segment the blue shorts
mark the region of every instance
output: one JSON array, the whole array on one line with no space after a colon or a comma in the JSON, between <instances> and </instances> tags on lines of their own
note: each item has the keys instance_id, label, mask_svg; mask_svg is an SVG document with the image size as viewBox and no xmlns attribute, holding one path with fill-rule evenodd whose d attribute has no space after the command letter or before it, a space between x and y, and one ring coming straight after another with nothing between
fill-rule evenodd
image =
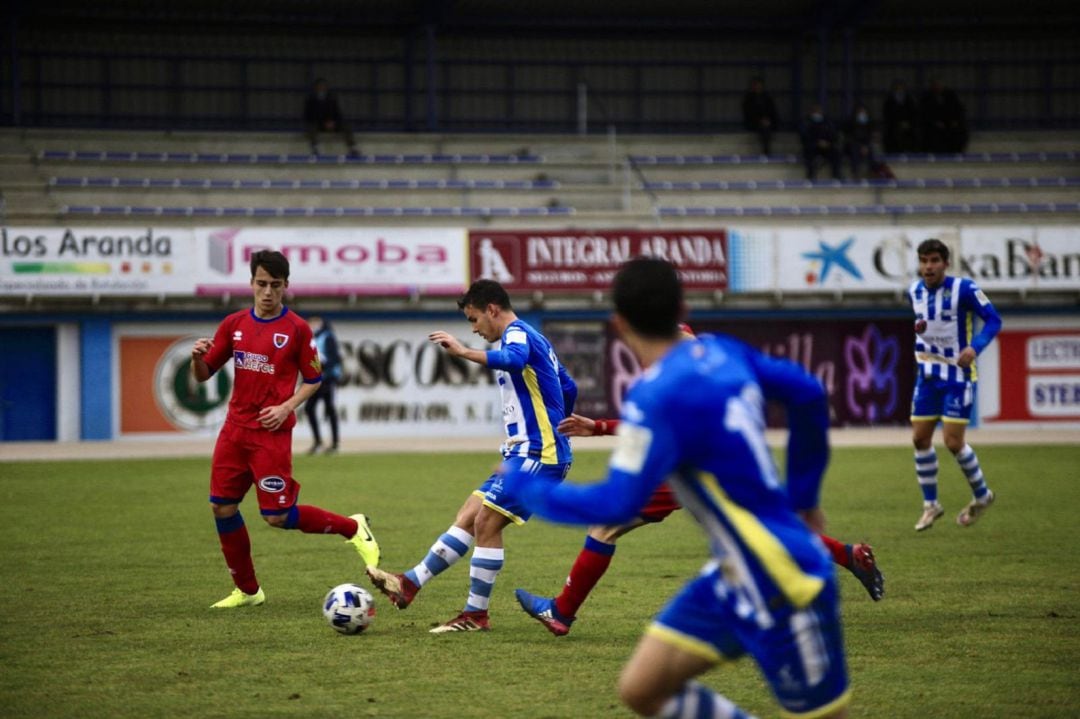
<instances>
[{"instance_id":1,"label":"blue shorts","mask_svg":"<svg viewBox=\"0 0 1080 719\"><path fill-rule=\"evenodd\" d=\"M719 568L692 580L663 608L648 630L648 634L705 659L717 662L736 659L746 654L753 656L787 716L823 713L823 709L835 710L849 702L849 691L835 578L830 577L817 597L803 610L785 606L770 612L773 622L768 628L760 627L754 612L740 596L730 590L722 597L716 587L724 581Z\"/></svg>"},{"instance_id":2,"label":"blue shorts","mask_svg":"<svg viewBox=\"0 0 1080 719\"><path fill-rule=\"evenodd\" d=\"M975 385L972 381L952 382L919 374L917 377L912 400L911 420L916 421L941 419L945 422L967 424L970 420L974 402Z\"/></svg>"},{"instance_id":3,"label":"blue shorts","mask_svg":"<svg viewBox=\"0 0 1080 719\"><path fill-rule=\"evenodd\" d=\"M485 506L505 516L518 525L523 525L533 514L526 506L504 489L503 476L515 471L525 472L556 483L564 480L570 469L570 463L560 464L543 464L536 460L524 457L506 457L503 461L498 470L487 479L473 494L481 498Z\"/></svg>"}]
</instances>

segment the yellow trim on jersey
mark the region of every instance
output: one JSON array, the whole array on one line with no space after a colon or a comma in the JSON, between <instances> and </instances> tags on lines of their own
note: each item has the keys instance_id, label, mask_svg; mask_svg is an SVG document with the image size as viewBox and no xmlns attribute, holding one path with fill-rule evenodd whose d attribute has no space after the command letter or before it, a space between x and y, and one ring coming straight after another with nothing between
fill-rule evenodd
<instances>
[{"instance_id":1,"label":"yellow trim on jersey","mask_svg":"<svg viewBox=\"0 0 1080 719\"><path fill-rule=\"evenodd\" d=\"M542 464L558 464L558 459L554 433L539 386L534 367L526 366L522 374L524 381L529 393L532 406L541 435L542 445L540 458Z\"/></svg>"},{"instance_id":2,"label":"yellow trim on jersey","mask_svg":"<svg viewBox=\"0 0 1080 719\"><path fill-rule=\"evenodd\" d=\"M974 312L969 311L966 315L966 319L965 323L966 327L966 335L969 347L973 337L973 316ZM973 382L977 381L976 361L974 359L969 367L970 371L970 381Z\"/></svg>"},{"instance_id":3,"label":"yellow trim on jersey","mask_svg":"<svg viewBox=\"0 0 1080 719\"><path fill-rule=\"evenodd\" d=\"M729 520L735 529L791 604L797 608L808 606L822 589L825 583L823 579L804 572L784 546L753 513L730 500L713 474L703 472L698 475L702 485Z\"/></svg>"},{"instance_id":4,"label":"yellow trim on jersey","mask_svg":"<svg viewBox=\"0 0 1080 719\"><path fill-rule=\"evenodd\" d=\"M656 638L665 643L673 646L680 650L698 657L715 663L726 659L714 646L698 638L679 632L661 624L654 623L646 628L646 635Z\"/></svg>"},{"instance_id":5,"label":"yellow trim on jersey","mask_svg":"<svg viewBox=\"0 0 1080 719\"><path fill-rule=\"evenodd\" d=\"M836 699L827 704L807 712L792 712L781 709L780 716L795 719L814 719L834 713L841 708L849 704L851 699L851 689L848 688Z\"/></svg>"},{"instance_id":6,"label":"yellow trim on jersey","mask_svg":"<svg viewBox=\"0 0 1080 719\"><path fill-rule=\"evenodd\" d=\"M482 505L506 517L519 526L525 524L526 520L499 506L486 499L486 494L478 490L473 490L472 495L479 497L482 501Z\"/></svg>"}]
</instances>

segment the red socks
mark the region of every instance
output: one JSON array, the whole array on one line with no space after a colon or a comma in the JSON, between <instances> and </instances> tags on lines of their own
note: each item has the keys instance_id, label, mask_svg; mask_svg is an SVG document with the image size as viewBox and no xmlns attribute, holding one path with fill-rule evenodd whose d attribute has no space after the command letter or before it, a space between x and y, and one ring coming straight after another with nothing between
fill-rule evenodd
<instances>
[{"instance_id":1,"label":"red socks","mask_svg":"<svg viewBox=\"0 0 1080 719\"><path fill-rule=\"evenodd\" d=\"M849 558L847 550L847 545L835 539L823 534L818 535L832 556L834 562L844 567L849 567Z\"/></svg>"},{"instance_id":2,"label":"red socks","mask_svg":"<svg viewBox=\"0 0 1080 719\"><path fill-rule=\"evenodd\" d=\"M294 528L306 533L331 534L338 534L348 539L354 536L358 528L356 520L333 513L315 506L307 505L296 505L288 518L287 528Z\"/></svg>"},{"instance_id":3,"label":"red socks","mask_svg":"<svg viewBox=\"0 0 1080 719\"><path fill-rule=\"evenodd\" d=\"M226 563L235 584L240 590L247 594L255 594L259 589L251 556L251 546L248 532L241 516L237 514L225 520L217 520L219 539Z\"/></svg>"},{"instance_id":4,"label":"red socks","mask_svg":"<svg viewBox=\"0 0 1080 719\"><path fill-rule=\"evenodd\" d=\"M604 543L587 536L584 547L576 558L561 594L555 598L555 608L562 617L569 619L574 618L578 610L610 565L616 545Z\"/></svg>"}]
</instances>

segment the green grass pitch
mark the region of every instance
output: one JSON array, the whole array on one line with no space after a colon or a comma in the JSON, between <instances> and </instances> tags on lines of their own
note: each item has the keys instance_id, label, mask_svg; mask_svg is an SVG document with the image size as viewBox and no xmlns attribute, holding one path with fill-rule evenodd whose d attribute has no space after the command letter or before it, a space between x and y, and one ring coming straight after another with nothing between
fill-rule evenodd
<instances>
[{"instance_id":1,"label":"green grass pitch","mask_svg":"<svg viewBox=\"0 0 1080 719\"><path fill-rule=\"evenodd\" d=\"M260 521L253 496L242 505L267 603L262 608L214 612L208 606L232 589L206 500L209 458L192 459L0 463L0 549L0 717L625 717L614 690L617 675L650 617L705 561L705 542L683 512L621 539L612 568L584 607L570 636L556 639L520 611L513 598L514 587L555 594L583 540L583 530L536 521L507 531L507 562L493 593L491 633L432 636L426 630L458 613L468 592L465 561L430 583L409 610L397 611L376 592L378 614L369 634L351 637L332 632L320 614L320 601L331 585L362 580L360 560L342 539L273 530ZM847 541L871 541L886 577L886 599L873 604L852 576L840 570L854 717L1075 717L1080 710L1080 446L981 446L972 438L998 501L976 527L961 530L952 519L970 496L958 468L942 448L940 487L947 515L928 533L913 532L921 504L909 447L834 450L823 498L831 534ZM368 512L384 552L383 568L399 571L415 564L498 459L492 454L383 454L296 458L296 475L303 484L302 501L346 514ZM750 659L706 673L702 680L762 717L778 713ZM571 479L588 480L601 476L606 454L579 450Z\"/></svg>"}]
</instances>

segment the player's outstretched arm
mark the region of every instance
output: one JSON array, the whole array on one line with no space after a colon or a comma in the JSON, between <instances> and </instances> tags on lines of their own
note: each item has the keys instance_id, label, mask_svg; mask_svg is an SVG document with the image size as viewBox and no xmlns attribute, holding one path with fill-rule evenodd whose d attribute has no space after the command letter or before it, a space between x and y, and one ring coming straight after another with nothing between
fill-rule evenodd
<instances>
[{"instance_id":1,"label":"player's outstretched arm","mask_svg":"<svg viewBox=\"0 0 1080 719\"><path fill-rule=\"evenodd\" d=\"M572 414L560 422L557 427L557 431L567 436L574 437L579 437L594 436L596 425L595 421L582 415Z\"/></svg>"},{"instance_id":2,"label":"player's outstretched arm","mask_svg":"<svg viewBox=\"0 0 1080 719\"><path fill-rule=\"evenodd\" d=\"M479 350L466 347L462 342L452 335L444 331L436 331L429 334L429 341L440 346L453 356L458 356L481 365L488 366L487 354L484 350Z\"/></svg>"}]
</instances>

